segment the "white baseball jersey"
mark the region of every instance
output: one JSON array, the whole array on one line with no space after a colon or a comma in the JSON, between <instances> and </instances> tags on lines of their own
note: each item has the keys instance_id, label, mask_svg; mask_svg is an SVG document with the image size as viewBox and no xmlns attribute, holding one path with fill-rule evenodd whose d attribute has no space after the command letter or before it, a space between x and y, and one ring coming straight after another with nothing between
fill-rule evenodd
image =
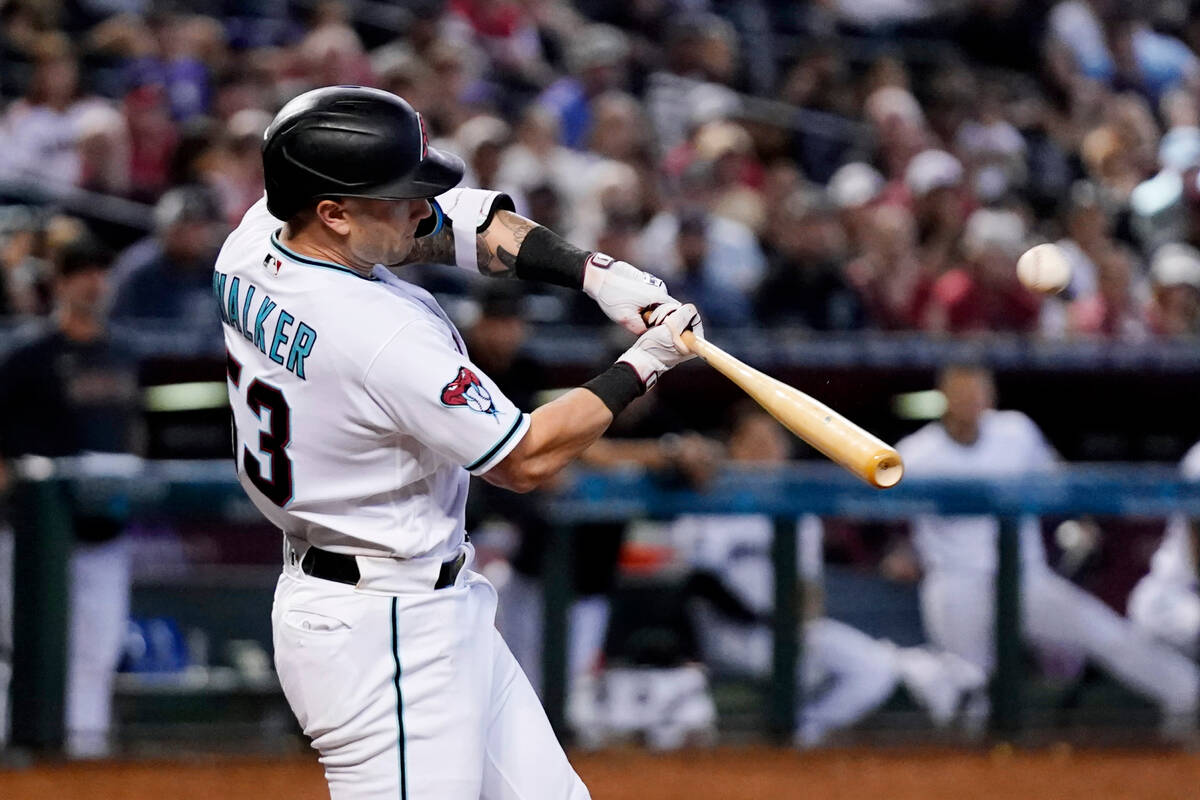
<instances>
[{"instance_id":1,"label":"white baseball jersey","mask_svg":"<svg viewBox=\"0 0 1200 800\"><path fill-rule=\"evenodd\" d=\"M713 573L725 588L754 613L768 615L774 608L774 568L772 559L773 521L766 515L739 514L735 515L681 515L670 527L672 545L681 560L691 567ZM699 629L706 658L717 666L743 668L755 672L767 671L771 662L772 636L768 626L748 626L702 608L699 612ZM819 582L821 576L823 527L818 517L806 514L797 523L797 560L799 573L807 579Z\"/></svg>"},{"instance_id":2,"label":"white baseball jersey","mask_svg":"<svg viewBox=\"0 0 1200 800\"><path fill-rule=\"evenodd\" d=\"M1154 635L1188 653L1195 655L1200 639L1200 583L1192 541L1192 524L1184 514L1174 514L1168 520L1162 541L1152 558L1149 573L1140 580L1129 596L1127 606L1128 614L1133 622ZM1188 451L1180 466L1181 475L1188 480L1200 480L1200 442Z\"/></svg>"},{"instance_id":3,"label":"white baseball jersey","mask_svg":"<svg viewBox=\"0 0 1200 800\"><path fill-rule=\"evenodd\" d=\"M750 609L759 613L768 613L773 609L774 599L772 544L774 536L773 521L769 516L757 514L680 515L670 526L672 545L679 557L690 566L711 572ZM804 514L797 523L797 572L807 580L820 581L822 572L823 527L819 517Z\"/></svg>"},{"instance_id":4,"label":"white baseball jersey","mask_svg":"<svg viewBox=\"0 0 1200 800\"><path fill-rule=\"evenodd\" d=\"M978 439L970 445L961 444L950 437L940 422L930 423L899 442L896 447L904 461L906 475L911 478L934 477L994 478L1013 477L1035 472L1054 470L1057 457L1034 422L1021 412L989 410L980 418ZM970 570L995 571L999 524L995 517L982 515L938 516L922 515L913 520L914 544L925 569ZM1020 528L1022 561L1026 566L1045 565L1045 554L1037 518L1027 516L1022 519Z\"/></svg>"},{"instance_id":5,"label":"white baseball jersey","mask_svg":"<svg viewBox=\"0 0 1200 800\"><path fill-rule=\"evenodd\" d=\"M228 357L228 388L234 414L236 456L240 481L258 509L283 531L316 546L340 553L407 558L452 555L464 539L464 510L469 474L483 474L499 462L515 447L529 428L529 418L513 405L487 375L470 361L460 334L431 295L377 265L369 279L337 264L297 254L279 241L280 221L271 216L263 199L254 205L227 239L216 262L213 289L220 308ZM443 206L458 206L461 190L452 190Z\"/></svg>"},{"instance_id":6,"label":"white baseball jersey","mask_svg":"<svg viewBox=\"0 0 1200 800\"><path fill-rule=\"evenodd\" d=\"M1190 522L1183 514L1174 514L1168 521L1163 540L1151 560L1151 574L1160 579L1191 588L1195 584L1198 577L1190 539ZM1196 443L1186 454L1180 465L1180 472L1184 479L1194 481L1200 480L1200 443Z\"/></svg>"},{"instance_id":7,"label":"white baseball jersey","mask_svg":"<svg viewBox=\"0 0 1200 800\"><path fill-rule=\"evenodd\" d=\"M0 174L7 178L49 183L60 188L78 183L81 171L81 160L79 154L80 120L89 109L105 105L104 101L87 99L75 102L65 110L59 111L43 106L33 106L21 101L14 103L0 121L0 138L5 150L5 158L0 161Z\"/></svg>"}]
</instances>

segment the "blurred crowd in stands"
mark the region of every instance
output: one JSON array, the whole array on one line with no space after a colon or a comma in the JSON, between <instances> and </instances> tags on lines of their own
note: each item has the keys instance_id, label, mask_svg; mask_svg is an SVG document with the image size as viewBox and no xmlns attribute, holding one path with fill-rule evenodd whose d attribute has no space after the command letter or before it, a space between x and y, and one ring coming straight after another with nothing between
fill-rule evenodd
<instances>
[{"instance_id":1,"label":"blurred crowd in stands","mask_svg":"<svg viewBox=\"0 0 1200 800\"><path fill-rule=\"evenodd\" d=\"M276 110L301 91L328 84L372 84L404 96L423 114L436 145L465 158L468 185L509 192L520 212L586 248L600 250L664 277L674 296L699 305L709 331L752 325L790 331L924 331L934 334L1015 333L1134 342L1200 335L1200 0L635 0L0 0L0 318L44 318L57 303L91 312L105 282L88 280L111 268L111 317L121 322L154 319L219 336L210 270L225 236L263 192L259 143ZM463 326L473 357L523 409L551 382L521 348L541 321L607 325L590 303L574 303L551 290L531 303L523 286L476 280L454 269L417 267L410 274L439 295L471 299L477 310ZM698 485L724 462L720 443L679 430L708 427L691 402L670 407L661 390L631 408L587 459L592 467L631 463ZM594 525L575 549L573 670L586 671L603 636L626 526ZM521 624L540 624L540 579L549 527L533 505L474 488L471 530L504 524L521 532L506 608ZM835 521L824 532L829 562L877 565L892 578L914 579L919 567L884 526L866 532ZM1057 297L1033 296L1016 281L1015 260L1027 247L1056 241L1072 264L1072 283ZM1194 601L1195 546L1178 533L1186 588ZM156 446L152 435L149 456L178 455L179 443ZM223 455L227 437L222 406L216 440ZM1128 415L1141 433L1154 434L1144 415ZM775 450L753 441L759 459Z\"/></svg>"},{"instance_id":2,"label":"blurred crowd in stands","mask_svg":"<svg viewBox=\"0 0 1200 800\"><path fill-rule=\"evenodd\" d=\"M210 313L198 298L223 235L261 194L260 137L284 101L313 86L353 82L394 90L421 111L439 145L464 156L471 185L507 191L522 212L588 248L597 248L665 277L674 294L698 303L712 328L755 324L816 330L1008 331L1135 340L1196 334L1200 322L1200 2L1170 1L1037 0L649 0L623 4L588 0L413 0L409 2L234 0L6 0L0 4L0 189L0 314L44 314L56 256L90 228L114 251L117 317L195 321ZM1015 257L1038 241L1058 241L1074 267L1071 285L1057 298L1033 296L1015 281ZM116 197L143 204L146 240L105 224L105 206ZM438 291L470 291L446 278Z\"/></svg>"}]
</instances>

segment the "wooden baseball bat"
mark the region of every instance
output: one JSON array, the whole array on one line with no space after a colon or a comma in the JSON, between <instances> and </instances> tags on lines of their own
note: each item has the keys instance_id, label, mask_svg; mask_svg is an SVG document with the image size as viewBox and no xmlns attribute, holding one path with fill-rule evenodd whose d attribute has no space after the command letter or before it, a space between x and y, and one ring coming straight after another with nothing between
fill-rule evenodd
<instances>
[{"instance_id":1,"label":"wooden baseball bat","mask_svg":"<svg viewBox=\"0 0 1200 800\"><path fill-rule=\"evenodd\" d=\"M690 331L686 331L680 336L686 346L737 385L789 430L829 458L876 488L889 488L900 482L904 469L901 457L894 448L814 398L755 369Z\"/></svg>"}]
</instances>

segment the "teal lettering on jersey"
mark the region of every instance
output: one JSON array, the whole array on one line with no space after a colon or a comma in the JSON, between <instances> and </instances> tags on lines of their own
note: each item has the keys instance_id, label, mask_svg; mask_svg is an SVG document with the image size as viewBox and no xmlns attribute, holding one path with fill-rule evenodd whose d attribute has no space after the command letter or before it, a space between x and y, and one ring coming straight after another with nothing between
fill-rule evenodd
<instances>
[{"instance_id":1,"label":"teal lettering on jersey","mask_svg":"<svg viewBox=\"0 0 1200 800\"><path fill-rule=\"evenodd\" d=\"M224 323L229 323L229 321L225 307L224 297L227 275L218 271L214 270L213 281L213 289L218 305L219 313L221 318Z\"/></svg>"},{"instance_id":2,"label":"teal lettering on jersey","mask_svg":"<svg viewBox=\"0 0 1200 800\"><path fill-rule=\"evenodd\" d=\"M317 331L282 308L250 281L246 281L244 299L241 294L241 279L236 275L230 281L225 273L214 271L213 288L223 322L236 330L272 361L281 365L302 380L306 380L305 361L312 353L317 339ZM276 309L279 311L269 348L265 332L269 319ZM251 326L251 312L255 296L261 297ZM296 327L289 333L288 329L294 322ZM286 359L283 351L287 347Z\"/></svg>"},{"instance_id":3,"label":"teal lettering on jersey","mask_svg":"<svg viewBox=\"0 0 1200 800\"><path fill-rule=\"evenodd\" d=\"M239 288L240 282L238 277L234 276L230 282L228 298L228 314L227 319L231 327L241 332L241 327L239 322L238 313Z\"/></svg>"},{"instance_id":4,"label":"teal lettering on jersey","mask_svg":"<svg viewBox=\"0 0 1200 800\"><path fill-rule=\"evenodd\" d=\"M294 317L285 310L281 309L272 341L270 351L268 355L271 360L281 365L285 364L284 358L278 351L279 347L283 344L287 343L288 337L284 331L285 327L289 325L294 321Z\"/></svg>"},{"instance_id":5,"label":"teal lettering on jersey","mask_svg":"<svg viewBox=\"0 0 1200 800\"><path fill-rule=\"evenodd\" d=\"M297 326L287 359L286 368L302 380L306 379L304 369L304 360L311 352L317 338L316 331L301 321Z\"/></svg>"},{"instance_id":6,"label":"teal lettering on jersey","mask_svg":"<svg viewBox=\"0 0 1200 800\"><path fill-rule=\"evenodd\" d=\"M275 302L271 300L269 296L264 295L264 299L258 310L254 327L254 344L261 352L266 353L266 345L265 340L264 325L269 315L276 306Z\"/></svg>"},{"instance_id":7,"label":"teal lettering on jersey","mask_svg":"<svg viewBox=\"0 0 1200 800\"><path fill-rule=\"evenodd\" d=\"M252 300L256 290L256 286L252 283L247 284L247 290L242 313L242 334L247 340L252 340L252 332L247 322L250 317L250 312Z\"/></svg>"}]
</instances>

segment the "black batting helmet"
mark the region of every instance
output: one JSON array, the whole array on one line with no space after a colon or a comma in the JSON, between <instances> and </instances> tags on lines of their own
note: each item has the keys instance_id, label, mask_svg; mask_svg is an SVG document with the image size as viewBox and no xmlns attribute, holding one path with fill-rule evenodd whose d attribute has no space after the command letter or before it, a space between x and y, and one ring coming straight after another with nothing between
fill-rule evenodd
<instances>
[{"instance_id":1,"label":"black batting helmet","mask_svg":"<svg viewBox=\"0 0 1200 800\"><path fill-rule=\"evenodd\" d=\"M419 114L404 99L383 90L354 86L333 86L312 90L294 98L281 109L265 132L262 150L268 208L274 217L286 220L322 197L360 197L382 199L431 198L455 186L463 177L464 165L459 157L429 147L425 126Z\"/></svg>"}]
</instances>

